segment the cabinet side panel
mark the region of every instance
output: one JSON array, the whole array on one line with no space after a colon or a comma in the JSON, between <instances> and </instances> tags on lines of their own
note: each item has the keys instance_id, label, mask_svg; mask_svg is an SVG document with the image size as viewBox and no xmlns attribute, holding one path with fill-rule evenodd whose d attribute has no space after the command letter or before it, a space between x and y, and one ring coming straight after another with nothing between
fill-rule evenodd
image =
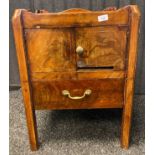
<instances>
[{"instance_id":1,"label":"cabinet side panel","mask_svg":"<svg viewBox=\"0 0 155 155\"><path fill-rule=\"evenodd\" d=\"M31 146L31 150L37 150L38 148L37 132L36 123L35 113L31 99L31 94L30 87L29 83L27 66L27 62L25 54L25 49L23 32L22 21L22 10L19 10L17 9L14 14L12 21L14 34L16 49L17 54L18 62L19 67L21 84L23 96L24 102L25 110L27 121L27 125L29 134L29 138Z\"/></svg>"},{"instance_id":2,"label":"cabinet side panel","mask_svg":"<svg viewBox=\"0 0 155 155\"><path fill-rule=\"evenodd\" d=\"M139 26L140 14L139 10L137 6L132 6L131 9L131 18L130 33L129 44L129 48L128 65L126 82L125 87L125 97L123 110L122 127L122 133L121 137L122 147L127 148L128 148L129 144L130 131L131 125L132 110L133 104L133 100L134 86L135 74L136 68L137 52L138 34Z\"/></svg>"}]
</instances>

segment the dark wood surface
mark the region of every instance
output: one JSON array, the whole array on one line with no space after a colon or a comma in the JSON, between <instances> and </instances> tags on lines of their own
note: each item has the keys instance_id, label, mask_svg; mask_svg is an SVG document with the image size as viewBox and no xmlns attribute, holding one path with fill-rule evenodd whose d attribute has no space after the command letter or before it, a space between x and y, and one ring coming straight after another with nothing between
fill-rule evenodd
<instances>
[{"instance_id":1,"label":"dark wood surface","mask_svg":"<svg viewBox=\"0 0 155 155\"><path fill-rule=\"evenodd\" d=\"M73 34L72 29L29 29L25 31L27 48L28 58L31 73L32 72L38 72L65 71L75 71L75 53L72 45L74 45Z\"/></svg>"},{"instance_id":2,"label":"dark wood surface","mask_svg":"<svg viewBox=\"0 0 155 155\"><path fill-rule=\"evenodd\" d=\"M20 82L21 80L22 91L24 102L26 117L28 130L31 150L33 150L33 151L38 149L38 144L37 129L35 111L34 106L32 102L31 94L31 90L29 81L27 61L25 49L24 35L23 30L21 14L22 10L16 10L12 19L13 29L15 42L17 55L18 63L20 74Z\"/></svg>"},{"instance_id":3,"label":"dark wood surface","mask_svg":"<svg viewBox=\"0 0 155 155\"><path fill-rule=\"evenodd\" d=\"M25 31L29 63L30 63L30 68L31 72L40 72L61 71L75 71L75 65L81 69L86 67L91 69L93 67L110 67L115 70L123 70L125 66L125 57L127 32L127 28L123 28L119 27L105 26L106 27L81 28L71 29L67 28L63 29L41 29L43 28L29 30L29 29ZM75 47L72 45L76 45L76 47L81 46L84 48L83 55L75 55ZM46 38L43 41L42 38ZM54 53L50 52L54 50ZM119 43L121 39L121 44Z\"/></svg>"},{"instance_id":4,"label":"dark wood surface","mask_svg":"<svg viewBox=\"0 0 155 155\"><path fill-rule=\"evenodd\" d=\"M50 11L56 12L71 8L83 8L93 10L102 10L108 6L112 6L121 7L125 5L132 4L137 4L140 8L142 16L141 15L140 34L139 39L138 54L137 67L136 76L135 89L135 93L140 94L144 94L145 92L145 36L144 32L145 24L145 1L143 0L94 0L65 0L45 0L47 1L41 0L30 0L22 1L14 0L10 0L10 20L12 16L15 9L20 8L25 8L33 10L38 9L46 9ZM10 67L10 71L9 69L10 76L9 78L10 86L14 87L15 86L19 86L20 84L18 67L17 62L16 54L15 50L14 41L12 33L12 26L10 23L10 59L9 57L10 63L9 61Z\"/></svg>"},{"instance_id":5,"label":"dark wood surface","mask_svg":"<svg viewBox=\"0 0 155 155\"><path fill-rule=\"evenodd\" d=\"M116 10L113 8L95 12L82 9L72 9L57 13L49 13L44 10L35 14L23 9L17 9L12 19L18 61L23 95L30 141L32 151L33 150L37 150L38 146L36 123L35 110L40 109L79 109L102 108L123 108L121 139L121 144L123 148L129 148L129 143L131 122L135 75L136 71L137 50L139 30L140 12L138 6L132 5ZM108 21L102 22L103 24L98 25L97 16L107 14L109 17ZM76 48L80 46L82 47L82 58L79 54L79 50ZM83 61L83 67L79 66L79 61ZM86 18L84 22L80 15L82 15ZM62 20L66 18L66 20L62 25ZM104 38L101 38L103 31L104 33ZM92 29L97 26L94 32Z\"/></svg>"},{"instance_id":6,"label":"dark wood surface","mask_svg":"<svg viewBox=\"0 0 155 155\"><path fill-rule=\"evenodd\" d=\"M30 12L23 12L23 17L24 28L34 28L38 27L42 28L57 27L55 28L62 27L68 27L87 26L91 26L110 25L126 25L128 22L128 13L127 9L123 8L125 9L119 9L119 10L115 12L109 11L95 11L95 13L94 13L91 11L83 9L70 9L60 12L58 13L60 14L52 13L52 12L46 15L41 13L39 14L34 14ZM104 13L108 15L108 19L110 19L103 22L98 22L98 16L102 15L102 13ZM79 16L76 16L76 12L79 13ZM118 18L118 15L120 15L120 18ZM66 20L64 21L63 19L65 18ZM71 14L68 13L72 12L71 13ZM39 19L43 18L42 19L42 20ZM90 17L91 14L91 19ZM110 22L113 21L115 22Z\"/></svg>"},{"instance_id":7,"label":"dark wood surface","mask_svg":"<svg viewBox=\"0 0 155 155\"><path fill-rule=\"evenodd\" d=\"M122 79L106 79L102 80L75 80L55 81L47 81L39 82L41 81L33 82L32 83L32 92L33 100L36 109L82 109L103 108L122 108L123 104L124 94L123 89L124 91L124 80ZM68 90L73 97L76 96L82 96L87 89L89 89L93 92L88 96L86 96L82 99L76 99L78 100L71 99L66 96L63 96L62 91L64 90Z\"/></svg>"},{"instance_id":8,"label":"dark wood surface","mask_svg":"<svg viewBox=\"0 0 155 155\"><path fill-rule=\"evenodd\" d=\"M123 71L106 70L100 69L94 69L96 70L88 69L78 69L77 71L67 72L62 71L58 73L59 72L30 72L30 77L32 81L40 81L47 80L45 81L56 80L62 80L60 79L69 80L79 80L96 79L101 79L106 78L110 79L115 78L115 79L120 78L125 78L125 72Z\"/></svg>"},{"instance_id":9,"label":"dark wood surface","mask_svg":"<svg viewBox=\"0 0 155 155\"><path fill-rule=\"evenodd\" d=\"M130 130L131 126L133 101L134 87L135 76L136 70L137 54L137 50L138 46L137 45L138 43L140 18L141 15L139 10L136 5L135 7L132 7L131 10L132 13L130 17L130 35L128 41L128 46L127 48L129 53L128 57L127 66L127 76L125 84L124 95L124 103L122 119L122 126L121 139L121 143L123 148L128 148L129 144Z\"/></svg>"},{"instance_id":10,"label":"dark wood surface","mask_svg":"<svg viewBox=\"0 0 155 155\"><path fill-rule=\"evenodd\" d=\"M93 27L77 28L76 31L76 47L78 46L82 46L84 50L83 54L77 56L77 64L78 68L83 68L88 67L86 68L97 67L111 67L115 70L123 70L125 66L125 58L127 31L128 27L120 26L121 27L115 26L106 26L102 27ZM120 45L120 41L121 39L121 43Z\"/></svg>"},{"instance_id":11,"label":"dark wood surface","mask_svg":"<svg viewBox=\"0 0 155 155\"><path fill-rule=\"evenodd\" d=\"M20 84L19 71L17 62L17 58L15 48L14 40L13 35L13 31L11 21L12 16L15 10L15 9L20 8L32 9L33 8L32 3L32 2L28 0L25 1L11 0L9 2L10 7L9 8L9 38L10 36L9 46L10 50L9 51L9 85L13 87L17 87L18 88Z\"/></svg>"}]
</instances>

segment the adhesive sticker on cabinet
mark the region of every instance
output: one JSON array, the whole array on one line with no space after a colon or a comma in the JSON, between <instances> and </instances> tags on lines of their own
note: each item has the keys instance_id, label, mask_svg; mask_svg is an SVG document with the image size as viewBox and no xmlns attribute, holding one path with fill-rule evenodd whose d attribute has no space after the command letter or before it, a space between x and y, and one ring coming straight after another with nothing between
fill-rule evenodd
<instances>
[{"instance_id":1,"label":"adhesive sticker on cabinet","mask_svg":"<svg viewBox=\"0 0 155 155\"><path fill-rule=\"evenodd\" d=\"M106 14L104 15L102 15L98 16L98 21L100 22L109 20L108 19L108 15Z\"/></svg>"}]
</instances>

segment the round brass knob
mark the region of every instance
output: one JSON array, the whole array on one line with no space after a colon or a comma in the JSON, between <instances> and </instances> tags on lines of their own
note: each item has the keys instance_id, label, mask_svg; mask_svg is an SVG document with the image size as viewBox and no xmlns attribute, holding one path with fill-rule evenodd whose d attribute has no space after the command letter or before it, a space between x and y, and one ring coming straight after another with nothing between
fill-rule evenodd
<instances>
[{"instance_id":1,"label":"round brass knob","mask_svg":"<svg viewBox=\"0 0 155 155\"><path fill-rule=\"evenodd\" d=\"M83 47L79 46L76 48L77 55L78 53L79 55L83 53L84 50Z\"/></svg>"}]
</instances>

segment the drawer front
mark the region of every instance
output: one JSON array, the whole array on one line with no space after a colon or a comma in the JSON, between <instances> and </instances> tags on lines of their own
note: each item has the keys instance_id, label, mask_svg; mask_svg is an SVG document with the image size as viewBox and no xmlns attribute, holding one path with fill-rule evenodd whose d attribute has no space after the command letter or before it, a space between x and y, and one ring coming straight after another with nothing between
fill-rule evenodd
<instances>
[{"instance_id":1,"label":"drawer front","mask_svg":"<svg viewBox=\"0 0 155 155\"><path fill-rule=\"evenodd\" d=\"M123 96L124 80L122 79L105 79L101 80L82 80L72 81L74 80L68 81L69 80L61 81L48 81L40 82L38 81L32 82L32 94L33 102L35 106L36 109L79 109L84 108L82 109L97 108L121 108L123 105Z\"/></svg>"},{"instance_id":2,"label":"drawer front","mask_svg":"<svg viewBox=\"0 0 155 155\"><path fill-rule=\"evenodd\" d=\"M75 70L75 55L73 51L73 44L74 46L72 34L73 36L73 34L71 29L58 29L54 28L56 29L29 29L25 30L26 36L27 53L28 57L29 67L31 72L46 72L65 71L70 71Z\"/></svg>"},{"instance_id":3,"label":"drawer front","mask_svg":"<svg viewBox=\"0 0 155 155\"><path fill-rule=\"evenodd\" d=\"M98 68L106 69L123 70L125 66L125 62L126 42L126 32L127 32L126 28L120 28L116 26L106 26L102 27L97 27L81 28L77 28L76 31L76 39L77 59L77 67L80 68Z\"/></svg>"}]
</instances>

